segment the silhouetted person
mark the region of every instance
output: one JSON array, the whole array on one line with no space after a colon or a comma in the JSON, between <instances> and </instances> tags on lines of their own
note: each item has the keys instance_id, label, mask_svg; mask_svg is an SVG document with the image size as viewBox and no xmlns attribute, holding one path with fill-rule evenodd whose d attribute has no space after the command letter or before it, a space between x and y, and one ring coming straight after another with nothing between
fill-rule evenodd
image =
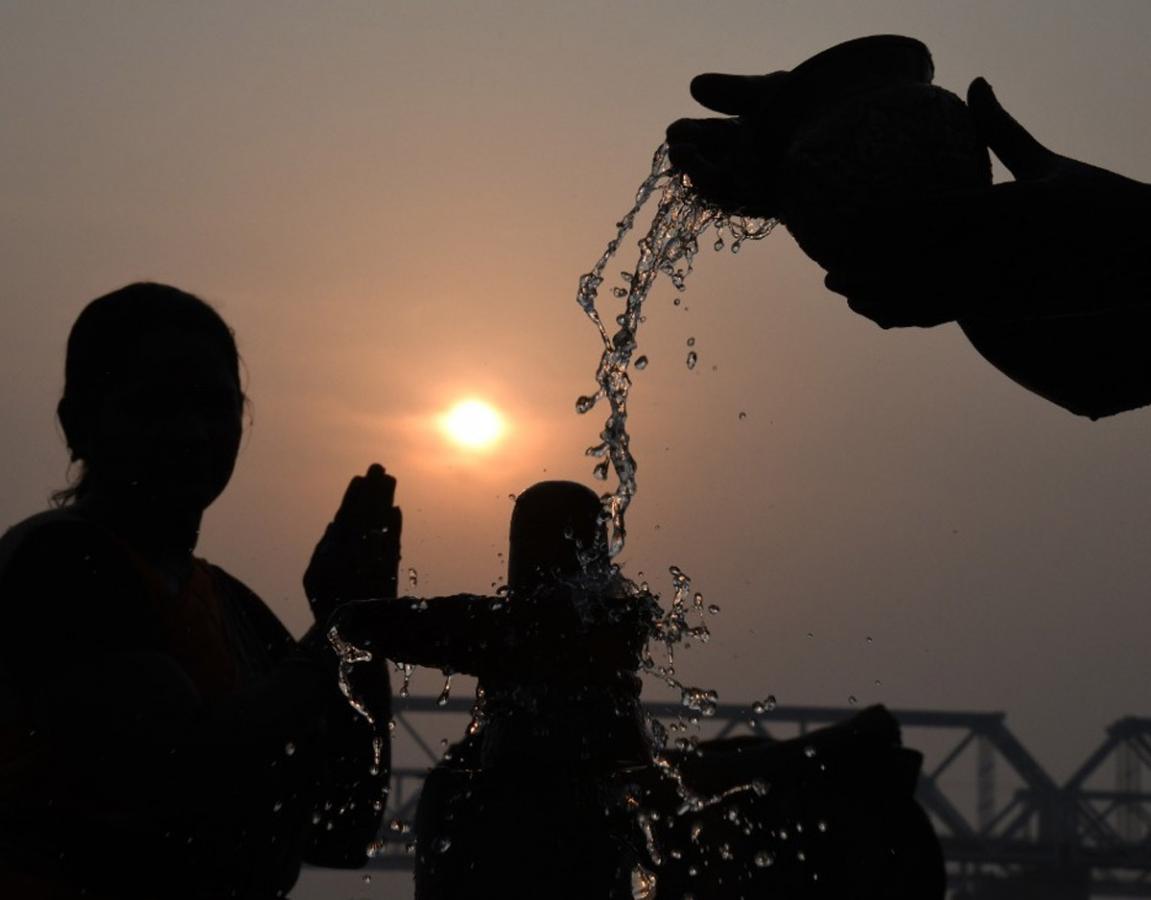
<instances>
[{"instance_id":1,"label":"silhouetted person","mask_svg":"<svg viewBox=\"0 0 1151 900\"><path fill-rule=\"evenodd\" d=\"M882 200L869 209L854 231L853 252L829 266L826 287L847 297L851 308L882 326L929 326L956 320L979 352L1016 382L1077 414L1098 418L1151 403L1151 356L1144 351L1151 316L1151 186L1054 153L1038 142L1001 107L988 83L980 77L971 84L966 98L979 136L1014 175L1015 182ZM692 96L705 106L732 118L676 121L667 130L671 161L689 175L699 192L727 210L768 217L780 215L781 177L797 124L830 101L826 88L802 66L761 76L700 75L691 82ZM910 39L879 37L844 44L827 53L839 52ZM851 95L853 79L845 79L835 100Z\"/></svg>"},{"instance_id":2,"label":"silhouetted person","mask_svg":"<svg viewBox=\"0 0 1151 900\"><path fill-rule=\"evenodd\" d=\"M469 734L427 778L417 818L416 892L420 900L469 897L632 898L632 871L646 858L643 840L621 795L631 773L651 764L651 756L640 707L638 670L650 612L643 597L630 596L608 558L601 503L592 490L570 482L543 482L518 496L512 517L508 559L508 591L505 597L462 596L361 604L344 610L339 627L352 641L390 659L477 675L481 715Z\"/></svg>"},{"instance_id":3,"label":"silhouetted person","mask_svg":"<svg viewBox=\"0 0 1151 900\"><path fill-rule=\"evenodd\" d=\"M18 898L181 898L280 898L292 887L304 857L323 865L359 866L378 826L388 768L370 775L372 731L346 704L336 684L334 659L320 626L298 643L259 598L231 575L194 555L202 515L230 480L241 437L243 401L234 335L216 312L196 297L168 286L141 282L95 300L79 316L68 340L64 394L57 411L73 460L83 465L80 481L60 496L61 505L14 526L0 541L0 896ZM309 597L321 622L344 599L394 593L400 517L392 507L394 481L375 465L354 481L309 570ZM387 720L387 680L381 669L371 700Z\"/></svg>"}]
</instances>

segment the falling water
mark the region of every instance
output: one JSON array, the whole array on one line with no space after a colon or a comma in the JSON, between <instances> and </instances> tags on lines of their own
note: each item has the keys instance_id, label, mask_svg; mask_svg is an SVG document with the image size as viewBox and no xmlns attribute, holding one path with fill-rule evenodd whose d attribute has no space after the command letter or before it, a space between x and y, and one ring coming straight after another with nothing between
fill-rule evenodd
<instances>
[{"instance_id":1,"label":"falling water","mask_svg":"<svg viewBox=\"0 0 1151 900\"><path fill-rule=\"evenodd\" d=\"M628 369L638 345L639 325L644 321L643 306L660 273L666 274L678 292L684 291L703 233L714 228L716 252L727 246L736 254L745 240L760 240L773 230L778 220L749 218L725 213L693 192L688 176L670 167L665 144L654 152L650 173L637 190L634 205L617 224L617 231L591 271L580 278L577 302L600 332L603 349L596 372L597 391L577 398L576 411L584 415L606 398L610 409L598 442L585 452L598 460L592 472L597 479L606 480L609 465L618 478L615 490L602 498L605 519L609 526L609 556L617 556L626 540L625 514L636 492L636 460L630 449L627 403L631 385ZM711 634L704 620L703 594L692 591L691 579L679 568L671 565L673 595L671 607L653 620L651 638L664 646L666 661L658 664L650 655L644 661L644 669L679 691L688 721L713 715L718 697L715 691L684 685L675 674L675 646L687 640L706 642ZM613 297L623 302L623 310L613 317L618 329L611 335L596 302L606 269L644 205L658 192L658 203L647 234L638 241L639 254L632 271L621 272L623 285L612 288ZM696 367L695 337L688 338L687 368ZM635 359L636 369L646 368L647 356ZM653 723L658 743L662 741L658 723ZM713 604L706 610L713 615L719 608ZM692 615L698 616L698 625L689 622Z\"/></svg>"},{"instance_id":2,"label":"falling water","mask_svg":"<svg viewBox=\"0 0 1151 900\"><path fill-rule=\"evenodd\" d=\"M638 344L638 329L643 320L643 306L660 272L668 276L677 291L682 292L699 248L699 238L711 227L716 233L715 250L725 247L725 233L735 254L744 240L758 240L769 234L778 221L728 215L693 192L688 176L669 167L666 145L661 145L653 156L650 174L638 188L634 205L617 224L617 232L591 271L580 277L577 302L598 329L604 346L596 373L597 390L592 394L581 396L576 400L576 411L586 415L602 398L608 401L609 413L598 443L588 448L586 454L601 460L595 467L596 478L606 478L609 462L618 479L616 490L602 498L610 527L609 551L614 558L623 548L626 538L625 514L636 492L636 461L630 449L627 401L631 386L628 370ZM596 303L607 265L616 254L625 235L633 228L637 214L657 191L660 196L648 233L638 241L639 255L631 272L621 272L622 285L612 288L613 297L623 302L623 309L613 317L618 330L611 334ZM688 368L695 367L695 350L688 355ZM636 359L637 369L646 366L646 357Z\"/></svg>"},{"instance_id":3,"label":"falling water","mask_svg":"<svg viewBox=\"0 0 1151 900\"><path fill-rule=\"evenodd\" d=\"M643 306L660 273L667 276L678 293L684 291L702 236L709 228L714 229L713 249L738 253L743 240L758 240L770 233L778 221L728 215L693 192L688 176L669 167L666 144L654 152L650 173L637 190L634 205L617 224L617 231L592 270L580 278L577 301L600 334L604 346L596 371L596 392L577 398L575 411L584 415L606 398L609 411L598 441L585 452L597 460L592 474L599 480L607 479L609 464L617 479L615 490L603 496L603 516L609 527L609 555L615 558L626 542L626 512L636 493L636 460L631 450L628 428L629 367L638 346L638 330L644 319ZM643 669L680 693L683 712L669 727L678 733L714 714L718 698L716 691L684 684L675 673L675 646L693 640L704 643L709 639L703 595L693 590L690 577L677 566L670 566L673 592L670 609L661 609L650 626L651 643L663 645L665 658L661 663L645 653ZM620 272L622 284L611 289L612 297L622 302L622 309L613 316L616 329L612 334L596 301L606 270L645 204L658 193L658 203L647 234L638 241L639 255L631 271ZM653 718L650 722L659 770L673 783L682 803L676 815L698 811L727 799L731 791L712 798L692 793L665 751L669 730ZM655 889L644 872L635 874L634 896L645 896L648 888ZM687 368L694 369L698 360L694 337L688 340ZM676 739L677 749L694 750L696 737ZM645 369L649 359L643 354L634 359L636 369ZM639 593L652 598L646 584L640 584ZM757 786L741 786L736 791L761 789ZM719 608L713 604L705 609L713 615Z\"/></svg>"}]
</instances>

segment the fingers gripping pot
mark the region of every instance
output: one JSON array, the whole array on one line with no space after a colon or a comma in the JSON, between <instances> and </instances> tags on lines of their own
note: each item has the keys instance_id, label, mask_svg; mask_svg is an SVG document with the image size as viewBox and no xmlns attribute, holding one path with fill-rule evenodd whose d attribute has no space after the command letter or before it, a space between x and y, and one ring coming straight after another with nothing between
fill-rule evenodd
<instances>
[{"instance_id":1,"label":"fingers gripping pot","mask_svg":"<svg viewBox=\"0 0 1151 900\"><path fill-rule=\"evenodd\" d=\"M780 98L759 127L779 155L777 197L780 217L806 254L827 270L850 265L854 235L867 226L869 212L907 199L987 186L991 183L990 159L967 107L955 94L931 84L934 71L930 53L922 42L899 36L873 36L846 42L815 55L789 72Z\"/></svg>"}]
</instances>

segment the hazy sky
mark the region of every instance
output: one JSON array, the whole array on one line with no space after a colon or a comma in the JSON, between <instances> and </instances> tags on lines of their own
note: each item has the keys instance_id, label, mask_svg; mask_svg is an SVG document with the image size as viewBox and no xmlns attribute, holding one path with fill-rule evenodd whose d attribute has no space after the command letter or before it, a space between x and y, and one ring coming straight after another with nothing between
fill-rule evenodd
<instances>
[{"instance_id":1,"label":"hazy sky","mask_svg":"<svg viewBox=\"0 0 1151 900\"><path fill-rule=\"evenodd\" d=\"M53 417L68 326L87 299L141 277L171 282L213 301L237 331L255 415L231 489L208 514L201 552L252 585L297 632L307 623L299 576L350 475L377 459L397 475L406 519L405 564L417 568L421 593L487 590L502 574L510 494L541 478L570 477L595 485L584 453L603 415L575 416L572 401L592 387L599 339L574 302L577 277L594 263L632 197L668 120L695 113L686 85L699 70L763 71L790 66L839 40L888 31L922 38L934 51L937 83L962 93L973 76L987 76L1007 108L1056 151L1151 180L1151 4L1144 2L604 2L600 3L0 1L0 454L5 470L0 519L10 523L43 507L50 490L65 483L66 453ZM680 308L666 283L652 299L640 346L652 364L636 377L632 408L640 481L625 567L668 590L667 565L681 565L720 612L708 648L691 650L685 676L738 703L774 693L782 703L885 702L892 706L1007 710L1012 728L1058 778L1067 775L1120 715L1146 713L1151 573L1151 411L1090 424L1024 392L982 361L955 327L887 333L851 314L782 230L737 256L703 253ZM500 449L479 459L448 449L429 423L450 401L474 393L505 409L513 430ZM694 372L683 365L689 336L701 358ZM437 675L422 676L417 690L438 689Z\"/></svg>"}]
</instances>

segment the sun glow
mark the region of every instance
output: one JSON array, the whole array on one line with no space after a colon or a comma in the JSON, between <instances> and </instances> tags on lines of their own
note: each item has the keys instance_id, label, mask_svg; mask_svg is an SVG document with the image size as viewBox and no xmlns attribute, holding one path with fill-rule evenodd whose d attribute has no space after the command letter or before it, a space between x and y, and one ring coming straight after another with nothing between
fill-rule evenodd
<instances>
[{"instance_id":1,"label":"sun glow","mask_svg":"<svg viewBox=\"0 0 1151 900\"><path fill-rule=\"evenodd\" d=\"M440 428L447 438L462 448L479 451L488 449L498 442L505 432L506 427L502 416L489 404L480 400L470 399L459 402L439 418Z\"/></svg>"}]
</instances>

